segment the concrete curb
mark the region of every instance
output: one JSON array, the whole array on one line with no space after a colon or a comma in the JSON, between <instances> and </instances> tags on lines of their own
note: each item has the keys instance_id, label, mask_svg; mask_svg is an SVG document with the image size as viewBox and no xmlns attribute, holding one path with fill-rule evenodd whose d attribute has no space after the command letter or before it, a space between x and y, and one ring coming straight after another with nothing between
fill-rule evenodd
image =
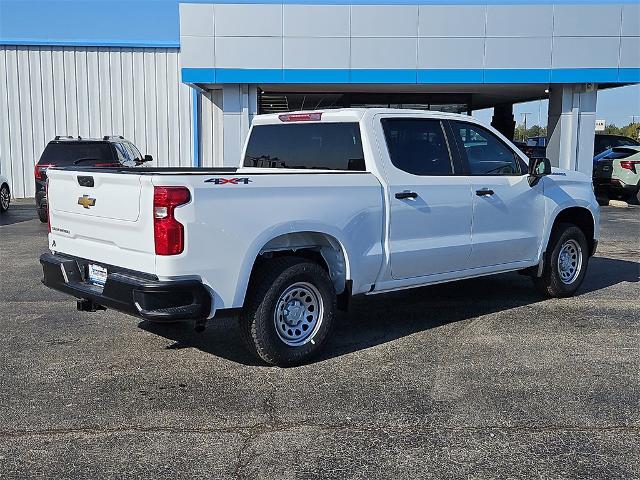
<instances>
[{"instance_id":1,"label":"concrete curb","mask_svg":"<svg viewBox=\"0 0 640 480\"><path fill-rule=\"evenodd\" d=\"M608 205L612 207L623 208L627 208L630 206L629 205L626 201L616 200L609 200Z\"/></svg>"}]
</instances>

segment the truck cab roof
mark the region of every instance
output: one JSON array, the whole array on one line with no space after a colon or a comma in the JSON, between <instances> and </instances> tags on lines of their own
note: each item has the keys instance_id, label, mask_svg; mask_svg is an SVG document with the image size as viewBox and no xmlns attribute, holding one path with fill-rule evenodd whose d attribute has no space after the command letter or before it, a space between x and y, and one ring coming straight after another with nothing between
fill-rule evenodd
<instances>
[{"instance_id":1,"label":"truck cab roof","mask_svg":"<svg viewBox=\"0 0 640 480\"><path fill-rule=\"evenodd\" d=\"M316 121L339 122L358 122L367 117L382 114L400 114L407 117L416 116L431 118L461 119L467 121L476 121L471 116L445 112L427 110L409 109L385 108L340 108L338 109L316 110L305 110L282 113L265 114L254 116L253 125L258 125L288 122Z\"/></svg>"}]
</instances>

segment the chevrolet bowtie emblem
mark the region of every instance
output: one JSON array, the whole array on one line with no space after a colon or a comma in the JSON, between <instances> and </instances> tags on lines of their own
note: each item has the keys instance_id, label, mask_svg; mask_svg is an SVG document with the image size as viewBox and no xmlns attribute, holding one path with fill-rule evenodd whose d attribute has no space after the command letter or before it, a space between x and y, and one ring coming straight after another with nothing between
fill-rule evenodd
<instances>
[{"instance_id":1,"label":"chevrolet bowtie emblem","mask_svg":"<svg viewBox=\"0 0 640 480\"><path fill-rule=\"evenodd\" d=\"M96 202L96 198L91 198L87 195L86 194L78 198L78 204L82 206L86 209L90 207L95 206Z\"/></svg>"}]
</instances>

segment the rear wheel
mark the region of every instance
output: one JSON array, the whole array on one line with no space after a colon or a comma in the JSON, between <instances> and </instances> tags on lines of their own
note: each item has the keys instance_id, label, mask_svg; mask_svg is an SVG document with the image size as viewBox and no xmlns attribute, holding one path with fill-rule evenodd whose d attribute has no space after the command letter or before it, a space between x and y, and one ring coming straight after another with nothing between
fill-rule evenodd
<instances>
[{"instance_id":1,"label":"rear wheel","mask_svg":"<svg viewBox=\"0 0 640 480\"><path fill-rule=\"evenodd\" d=\"M10 192L9 188L7 184L3 184L0 188L0 212L4 212L8 210L10 203Z\"/></svg>"},{"instance_id":2,"label":"rear wheel","mask_svg":"<svg viewBox=\"0 0 640 480\"><path fill-rule=\"evenodd\" d=\"M48 221L48 210L44 208L39 208L41 209L37 209L37 213L40 221L43 223L47 223Z\"/></svg>"},{"instance_id":3,"label":"rear wheel","mask_svg":"<svg viewBox=\"0 0 640 480\"><path fill-rule=\"evenodd\" d=\"M586 274L589 258L589 247L585 235L577 226L567 223L561 223L555 227L549 243L547 252L544 257L542 277L534 277L534 282L537 288L544 294L550 297L568 297L574 295L582 283Z\"/></svg>"},{"instance_id":4,"label":"rear wheel","mask_svg":"<svg viewBox=\"0 0 640 480\"><path fill-rule=\"evenodd\" d=\"M240 316L241 328L245 342L249 350L268 363L279 366L292 366L301 364L309 360L321 350L331 330L336 310L336 297L333 285L326 271L319 265L311 261L294 257L283 257L270 260L259 267L252 277L245 306Z\"/></svg>"}]
</instances>

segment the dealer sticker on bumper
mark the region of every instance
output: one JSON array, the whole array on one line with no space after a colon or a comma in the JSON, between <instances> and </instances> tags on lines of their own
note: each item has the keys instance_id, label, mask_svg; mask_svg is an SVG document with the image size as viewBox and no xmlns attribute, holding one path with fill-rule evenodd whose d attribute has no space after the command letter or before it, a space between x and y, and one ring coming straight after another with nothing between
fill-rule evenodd
<instances>
[{"instance_id":1,"label":"dealer sticker on bumper","mask_svg":"<svg viewBox=\"0 0 640 480\"><path fill-rule=\"evenodd\" d=\"M88 278L89 282L95 284L100 285L104 285L106 281L107 277L107 269L99 265L93 264L88 264Z\"/></svg>"}]
</instances>

